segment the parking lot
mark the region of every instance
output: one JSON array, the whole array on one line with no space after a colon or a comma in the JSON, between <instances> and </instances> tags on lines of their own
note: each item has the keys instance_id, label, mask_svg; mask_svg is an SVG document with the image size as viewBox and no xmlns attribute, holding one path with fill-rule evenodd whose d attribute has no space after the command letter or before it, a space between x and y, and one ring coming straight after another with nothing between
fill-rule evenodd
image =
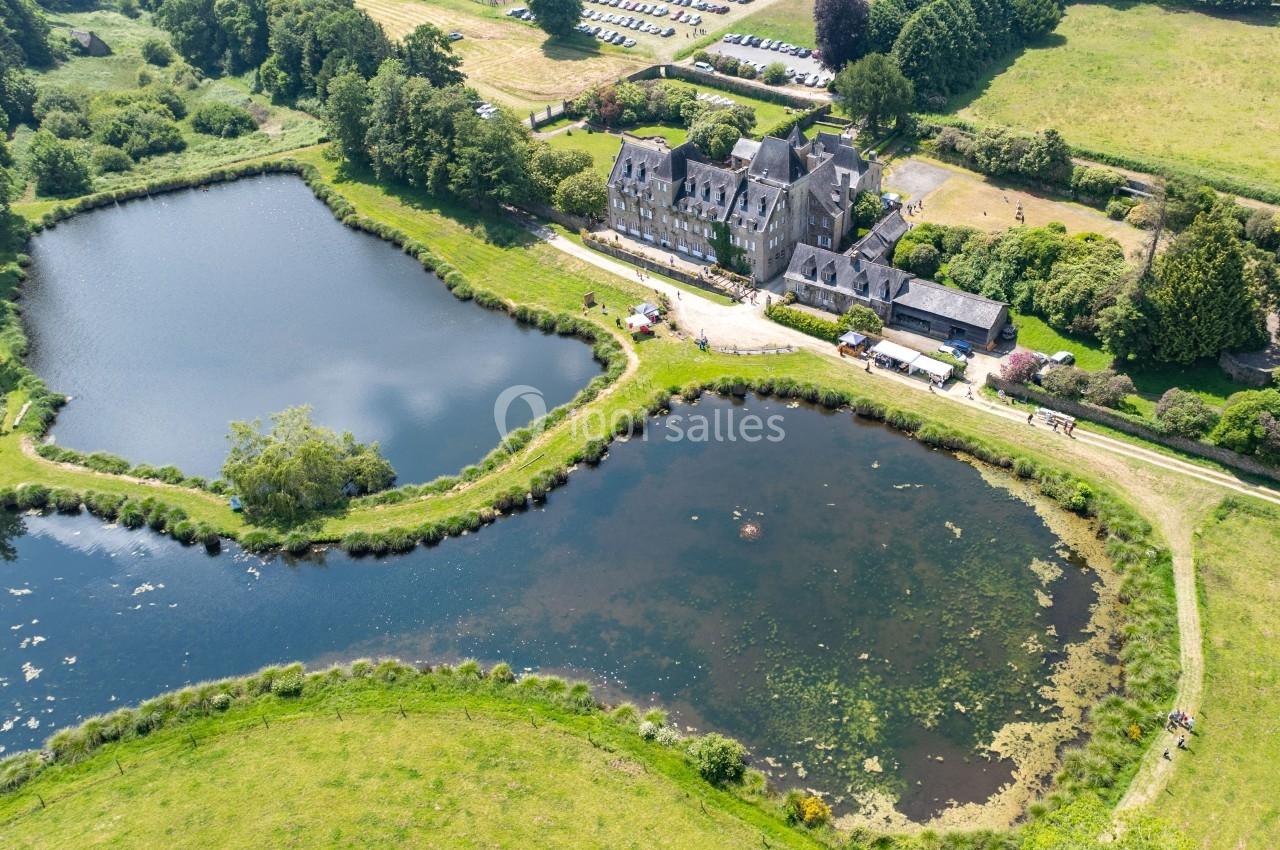
<instances>
[{"instance_id":1,"label":"parking lot","mask_svg":"<svg viewBox=\"0 0 1280 850\"><path fill-rule=\"evenodd\" d=\"M752 0L665 0L656 3L645 0L584 0L582 21L577 30L599 40L629 49L647 50L660 60L668 58L705 33L719 29L747 15L751 9ZM520 20L527 20L523 14L527 9L519 7L505 13ZM769 5L766 0L760 6Z\"/></svg>"},{"instance_id":2,"label":"parking lot","mask_svg":"<svg viewBox=\"0 0 1280 850\"><path fill-rule=\"evenodd\" d=\"M764 66L778 61L794 72L788 83L792 85L802 84L798 80L817 75L818 81L815 85L825 85L831 76L812 55L805 57L790 54L778 49L770 49L763 46L754 47L747 44L726 42L722 39L713 46L708 46L708 51Z\"/></svg>"}]
</instances>

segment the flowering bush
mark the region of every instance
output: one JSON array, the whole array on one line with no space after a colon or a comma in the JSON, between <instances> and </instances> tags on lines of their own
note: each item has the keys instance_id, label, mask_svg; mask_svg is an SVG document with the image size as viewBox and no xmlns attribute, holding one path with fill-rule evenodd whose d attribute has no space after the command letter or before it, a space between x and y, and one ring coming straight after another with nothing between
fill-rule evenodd
<instances>
[{"instance_id":1,"label":"flowering bush","mask_svg":"<svg viewBox=\"0 0 1280 850\"><path fill-rule=\"evenodd\" d=\"M710 733L690 743L688 751L689 760L702 777L715 786L740 781L745 771L746 750L739 742L716 733Z\"/></svg>"},{"instance_id":2,"label":"flowering bush","mask_svg":"<svg viewBox=\"0 0 1280 850\"><path fill-rule=\"evenodd\" d=\"M643 720L638 727L638 733L644 740L655 740L658 732L661 727L649 720Z\"/></svg>"},{"instance_id":3,"label":"flowering bush","mask_svg":"<svg viewBox=\"0 0 1280 850\"><path fill-rule=\"evenodd\" d=\"M682 739L676 727L672 726L661 726L656 733L656 741L665 746L674 746Z\"/></svg>"},{"instance_id":4,"label":"flowering bush","mask_svg":"<svg viewBox=\"0 0 1280 850\"><path fill-rule=\"evenodd\" d=\"M1019 383L1027 383L1033 378L1039 368L1039 364L1035 357L1029 352L1023 351L1015 351L1001 364L1001 374L1004 379Z\"/></svg>"}]
</instances>

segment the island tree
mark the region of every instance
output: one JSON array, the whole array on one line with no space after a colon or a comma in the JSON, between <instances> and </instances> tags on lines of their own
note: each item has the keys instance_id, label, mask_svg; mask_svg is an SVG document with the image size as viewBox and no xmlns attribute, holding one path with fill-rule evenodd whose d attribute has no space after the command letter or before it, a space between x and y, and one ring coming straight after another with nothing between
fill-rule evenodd
<instances>
[{"instance_id":1,"label":"island tree","mask_svg":"<svg viewBox=\"0 0 1280 850\"><path fill-rule=\"evenodd\" d=\"M222 468L223 475L232 485L250 514L272 521L293 520L309 512L337 506L348 496L375 491L389 486L396 476L392 467L381 455L377 443L361 444L349 433L339 434L311 423L311 407L300 406L287 409L272 416L272 426L269 432L263 432L261 422L232 422L230 434L231 449Z\"/></svg>"}]
</instances>

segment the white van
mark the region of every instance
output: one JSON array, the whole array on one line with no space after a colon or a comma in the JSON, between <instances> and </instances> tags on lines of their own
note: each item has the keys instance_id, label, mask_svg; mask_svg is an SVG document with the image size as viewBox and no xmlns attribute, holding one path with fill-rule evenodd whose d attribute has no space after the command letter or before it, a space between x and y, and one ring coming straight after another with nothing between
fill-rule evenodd
<instances>
[{"instance_id":1,"label":"white van","mask_svg":"<svg viewBox=\"0 0 1280 850\"><path fill-rule=\"evenodd\" d=\"M714 69L713 66L706 62L699 61L694 63L694 67L699 70L709 73L714 73Z\"/></svg>"}]
</instances>

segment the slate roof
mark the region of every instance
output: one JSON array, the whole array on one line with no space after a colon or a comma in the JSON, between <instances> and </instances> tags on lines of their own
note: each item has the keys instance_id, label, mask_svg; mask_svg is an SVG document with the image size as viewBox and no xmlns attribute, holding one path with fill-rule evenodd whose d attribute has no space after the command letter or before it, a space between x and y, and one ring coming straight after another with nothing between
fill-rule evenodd
<instances>
[{"instance_id":1,"label":"slate roof","mask_svg":"<svg viewBox=\"0 0 1280 850\"><path fill-rule=\"evenodd\" d=\"M760 142L751 139L746 137L741 137L735 144L734 148L732 149L731 156L738 159L749 160L753 159L760 147Z\"/></svg>"},{"instance_id":2,"label":"slate roof","mask_svg":"<svg viewBox=\"0 0 1280 850\"><path fill-rule=\"evenodd\" d=\"M749 168L749 175L754 178L767 178L788 184L796 181L809 172L807 168L792 146L785 140L767 136L761 142L760 147Z\"/></svg>"},{"instance_id":3,"label":"slate roof","mask_svg":"<svg viewBox=\"0 0 1280 850\"><path fill-rule=\"evenodd\" d=\"M786 277L847 291L876 301L891 302L904 288L912 277L909 273L889 266L866 262L859 259L806 244L798 244L794 252L786 273Z\"/></svg>"},{"instance_id":4,"label":"slate roof","mask_svg":"<svg viewBox=\"0 0 1280 850\"><path fill-rule=\"evenodd\" d=\"M1005 307L1003 303L918 278L905 271L887 265L863 260L859 255L839 254L810 245L801 244L796 247L785 275L789 279L845 291L873 301L887 302L951 321L989 330L1002 321Z\"/></svg>"},{"instance_id":5,"label":"slate roof","mask_svg":"<svg viewBox=\"0 0 1280 850\"><path fill-rule=\"evenodd\" d=\"M917 278L911 278L906 289L895 299L895 303L919 311L987 330L993 328L1003 315L1004 304L975 294L949 288L934 282Z\"/></svg>"},{"instance_id":6,"label":"slate roof","mask_svg":"<svg viewBox=\"0 0 1280 850\"><path fill-rule=\"evenodd\" d=\"M910 228L903 218L899 210L894 210L883 218L860 240L850 249L850 253L859 255L863 260L875 263L891 264L892 254L897 243Z\"/></svg>"}]
</instances>

